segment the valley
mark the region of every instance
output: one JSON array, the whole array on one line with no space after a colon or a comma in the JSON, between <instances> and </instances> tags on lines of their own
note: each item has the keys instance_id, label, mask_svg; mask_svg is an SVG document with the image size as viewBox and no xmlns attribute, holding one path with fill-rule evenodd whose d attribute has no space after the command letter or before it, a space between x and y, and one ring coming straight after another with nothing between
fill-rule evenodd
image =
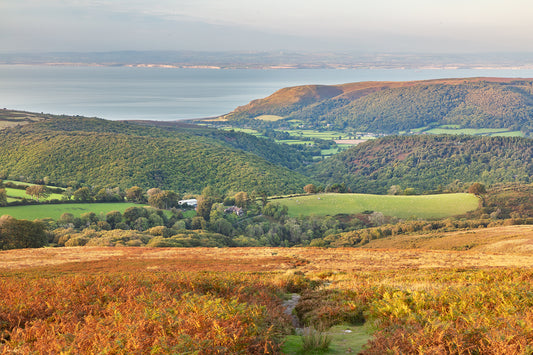
<instances>
[{"instance_id":1,"label":"valley","mask_svg":"<svg viewBox=\"0 0 533 355\"><path fill-rule=\"evenodd\" d=\"M111 121L94 117L43 114L4 109L0 113L0 285L4 296L0 302L0 353L275 353L467 353L473 349L486 354L529 353L533 339L532 290L533 200L532 83L531 79L471 78L399 82L364 82L336 85L307 85L282 89L266 98L256 100L216 119L184 121ZM286 314L287 300L295 307Z\"/></svg>"}]
</instances>

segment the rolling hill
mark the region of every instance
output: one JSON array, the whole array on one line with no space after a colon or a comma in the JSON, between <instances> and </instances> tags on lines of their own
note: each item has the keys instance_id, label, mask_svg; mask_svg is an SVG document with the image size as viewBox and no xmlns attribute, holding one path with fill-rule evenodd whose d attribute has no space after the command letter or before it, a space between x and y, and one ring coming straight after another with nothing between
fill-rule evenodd
<instances>
[{"instance_id":1,"label":"rolling hill","mask_svg":"<svg viewBox=\"0 0 533 355\"><path fill-rule=\"evenodd\" d=\"M89 185L129 187L135 185L145 188L156 187L183 192L200 192L207 184L224 190L264 191L269 194L300 191L309 179L283 166L283 160L288 166L305 158L298 151L255 137L233 132L223 133L192 127L168 129L121 122L108 121L96 118L57 116L19 126L11 127L0 131L0 172L3 177L22 177L30 181L47 177L56 184L67 185L76 182ZM260 150L262 156L246 151L247 147L255 151Z\"/></svg>"},{"instance_id":2,"label":"rolling hill","mask_svg":"<svg viewBox=\"0 0 533 355\"><path fill-rule=\"evenodd\" d=\"M413 188L420 192L437 191L455 184L469 184L473 182L479 182L487 184L504 183L531 183L533 175L533 140L527 138L505 137L485 137L442 135L411 135L409 136L388 136L363 143L307 168L307 173L315 179L325 184L343 183L354 192L384 194L393 185L399 185L402 189Z\"/></svg>"},{"instance_id":3,"label":"rolling hill","mask_svg":"<svg viewBox=\"0 0 533 355\"><path fill-rule=\"evenodd\" d=\"M267 98L255 100L244 106L239 107L224 117L230 121L249 120L262 115L277 115L285 118L269 125L283 125L288 120L299 120L309 127L327 127L347 131L383 133L389 134L442 125L454 125L464 128L503 128L521 131L525 135L530 135L533 130L533 79L483 78L470 78L468 79L445 79L407 82L364 82L330 86L318 85L308 85L281 89Z\"/></svg>"}]
</instances>

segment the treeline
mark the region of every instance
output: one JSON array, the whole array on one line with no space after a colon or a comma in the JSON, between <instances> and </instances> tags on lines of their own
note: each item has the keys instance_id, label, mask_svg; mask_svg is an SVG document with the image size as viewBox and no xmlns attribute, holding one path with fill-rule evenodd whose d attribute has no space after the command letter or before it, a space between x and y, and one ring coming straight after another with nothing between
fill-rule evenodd
<instances>
[{"instance_id":1,"label":"treeline","mask_svg":"<svg viewBox=\"0 0 533 355\"><path fill-rule=\"evenodd\" d=\"M175 192L152 189L145 191L135 186L126 190L126 200L142 203L149 202L153 207L134 206L127 209L122 213L118 211L96 214L91 212L76 216L66 212L57 220L45 219L32 222L15 220L6 216L1 218L0 234L2 238L1 249L49 246L126 246L181 247L293 246L354 247L363 245L374 239L404 234L432 233L515 224L533 224L533 213L531 195L532 185L519 185L489 189L486 194L482 184L471 184L469 191L480 193L484 205L474 213L444 220L401 220L387 216L375 210L353 215L289 217L287 207L261 196L251 195L243 191L233 194L225 194L209 186L198 196L196 212L184 210L177 203L178 196Z\"/></svg>"},{"instance_id":2,"label":"treeline","mask_svg":"<svg viewBox=\"0 0 533 355\"><path fill-rule=\"evenodd\" d=\"M307 173L315 179L326 185L334 183L344 183L352 192L386 194L392 186L398 186L402 189L413 188L417 193L432 192L447 192L464 191L465 187L476 181L488 185L499 183L530 183L533 175L533 140L524 138L504 137L483 137L440 135L420 135L416 136L390 136L365 142L308 168Z\"/></svg>"},{"instance_id":3,"label":"treeline","mask_svg":"<svg viewBox=\"0 0 533 355\"><path fill-rule=\"evenodd\" d=\"M299 168L307 158L306 154L289 147L282 147L271 142L242 134L230 133L213 133L218 139L203 135L196 135L143 126L83 117L56 118L0 131L0 175L11 179L33 181L48 176L51 183L62 186L71 186L75 184L125 188L135 185L145 188L155 187L182 192L199 192L208 185L227 190L240 191L264 190L268 194L288 193L298 191L310 180L280 164ZM262 156L269 156L274 163L242 149L252 146L255 152L262 151Z\"/></svg>"},{"instance_id":4,"label":"treeline","mask_svg":"<svg viewBox=\"0 0 533 355\"><path fill-rule=\"evenodd\" d=\"M525 218L495 219L487 216L487 219L476 219L460 220L448 219L440 221L411 221L399 222L375 227L329 235L320 239L316 239L311 242L311 246L328 247L353 247L362 246L373 240L400 235L442 233L460 230L494 227L505 225L516 225L533 224L533 217Z\"/></svg>"},{"instance_id":5,"label":"treeline","mask_svg":"<svg viewBox=\"0 0 533 355\"><path fill-rule=\"evenodd\" d=\"M300 90L290 88L281 90L267 98L253 101L248 105L239 108L227 117L234 121L250 123L250 119L263 114L280 115L288 120L295 119L302 120L307 127L329 127L336 130L382 133L391 134L422 127L452 124L465 128L503 128L520 131L527 136L533 132L533 82L529 80L488 79L456 79L398 83L383 82L380 87L375 82L354 84L352 90L346 86L331 86L332 89L344 88L335 95L327 96L306 96L306 85ZM268 123L272 127L285 124L284 120Z\"/></svg>"},{"instance_id":6,"label":"treeline","mask_svg":"<svg viewBox=\"0 0 533 355\"><path fill-rule=\"evenodd\" d=\"M44 223L28 221L29 220L18 220L5 215L0 217L0 250L28 248L38 248L48 245L49 240L46 232Z\"/></svg>"}]
</instances>

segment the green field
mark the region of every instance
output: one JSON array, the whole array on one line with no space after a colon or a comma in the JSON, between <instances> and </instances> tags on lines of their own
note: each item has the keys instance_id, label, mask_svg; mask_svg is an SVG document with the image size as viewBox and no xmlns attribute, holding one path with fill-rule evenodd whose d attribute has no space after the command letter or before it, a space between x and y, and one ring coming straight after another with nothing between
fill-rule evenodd
<instances>
[{"instance_id":1,"label":"green field","mask_svg":"<svg viewBox=\"0 0 533 355\"><path fill-rule=\"evenodd\" d=\"M254 119L258 120L269 121L269 122L276 121L283 119L285 117L274 115L262 115L254 118Z\"/></svg>"},{"instance_id":2,"label":"green field","mask_svg":"<svg viewBox=\"0 0 533 355\"><path fill-rule=\"evenodd\" d=\"M5 188L7 196L11 198L18 199L22 199L24 198L30 200L32 199L32 197L26 194L25 190L9 188ZM41 198L40 201L50 200L55 199L60 200L64 197L60 194L52 193L45 199Z\"/></svg>"},{"instance_id":3,"label":"green field","mask_svg":"<svg viewBox=\"0 0 533 355\"><path fill-rule=\"evenodd\" d=\"M380 212L387 216L394 216L400 218L442 218L465 213L477 209L479 201L475 195L463 193L413 196L373 195L367 194L339 194L328 193L324 194L310 195L274 200L288 207L289 216L308 215L321 215L354 214L366 211L373 211Z\"/></svg>"},{"instance_id":4,"label":"green field","mask_svg":"<svg viewBox=\"0 0 533 355\"><path fill-rule=\"evenodd\" d=\"M61 204L39 205L18 206L0 207L0 215L9 215L15 218L31 220L45 218L59 219L62 214L66 212L71 213L75 216L79 216L84 213L93 212L97 214L109 212L115 210L123 212L128 208L134 206L141 206L133 203L81 203L77 204Z\"/></svg>"},{"instance_id":5,"label":"green field","mask_svg":"<svg viewBox=\"0 0 533 355\"><path fill-rule=\"evenodd\" d=\"M416 133L420 133L420 132L432 134L459 134L472 135L495 136L520 137L524 136L522 132L518 131L511 131L505 128L482 128L478 129L474 128L462 128L458 125L442 125L435 128L423 127L411 130L411 132Z\"/></svg>"}]
</instances>

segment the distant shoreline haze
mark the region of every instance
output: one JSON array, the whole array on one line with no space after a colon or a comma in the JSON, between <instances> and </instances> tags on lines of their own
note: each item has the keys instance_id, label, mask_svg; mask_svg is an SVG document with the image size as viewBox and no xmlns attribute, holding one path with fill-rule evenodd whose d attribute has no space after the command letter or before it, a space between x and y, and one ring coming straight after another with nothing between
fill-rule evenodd
<instances>
[{"instance_id":1,"label":"distant shoreline haze","mask_svg":"<svg viewBox=\"0 0 533 355\"><path fill-rule=\"evenodd\" d=\"M38 53L0 53L0 64L63 65L111 66L177 68L232 69L533 69L533 53L453 53L431 54L409 53L361 53L319 52L261 51L238 52L238 51L217 52L201 51L112 51L108 52L60 52Z\"/></svg>"},{"instance_id":2,"label":"distant shoreline haze","mask_svg":"<svg viewBox=\"0 0 533 355\"><path fill-rule=\"evenodd\" d=\"M278 90L286 87L311 84L332 85L364 81L404 81L446 78L488 77L533 78L533 69L427 69L423 70L403 69L348 69L344 70L324 69L245 70L239 69L216 70L210 69L171 69L156 67L58 66L26 65L0 65L0 108L55 114L77 115L115 120L150 120L165 121L206 118L222 116L253 100L266 97Z\"/></svg>"}]
</instances>

